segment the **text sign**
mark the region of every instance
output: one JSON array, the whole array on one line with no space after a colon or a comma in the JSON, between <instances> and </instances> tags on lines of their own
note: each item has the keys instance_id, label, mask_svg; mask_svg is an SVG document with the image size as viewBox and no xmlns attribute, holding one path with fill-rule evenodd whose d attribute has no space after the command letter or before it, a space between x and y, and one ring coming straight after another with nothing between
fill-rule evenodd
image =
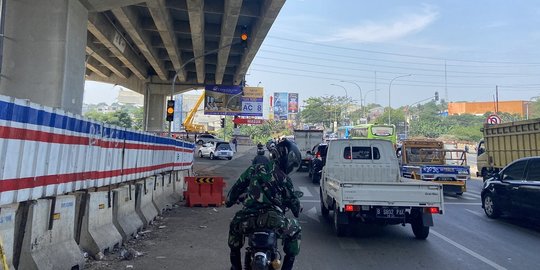
<instances>
[{"instance_id":1,"label":"text sign","mask_svg":"<svg viewBox=\"0 0 540 270\"><path fill-rule=\"evenodd\" d=\"M257 125L259 124L263 124L265 120L264 119L248 118L237 118L233 120L234 123L239 125L246 124L253 124Z\"/></svg>"}]
</instances>

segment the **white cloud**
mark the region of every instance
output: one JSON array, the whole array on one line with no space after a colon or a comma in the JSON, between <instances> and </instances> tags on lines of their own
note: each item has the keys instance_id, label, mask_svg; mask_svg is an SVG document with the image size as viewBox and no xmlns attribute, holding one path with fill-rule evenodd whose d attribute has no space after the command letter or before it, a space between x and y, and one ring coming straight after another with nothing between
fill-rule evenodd
<instances>
[{"instance_id":1,"label":"white cloud","mask_svg":"<svg viewBox=\"0 0 540 270\"><path fill-rule=\"evenodd\" d=\"M334 36L321 41L345 41L358 43L373 42L383 42L396 40L411 34L416 33L424 29L429 25L436 20L438 16L438 12L435 11L428 7L429 8L424 8L423 12L419 14L409 14L393 21L376 23L374 22L367 22L361 25L356 26L339 30Z\"/></svg>"}]
</instances>

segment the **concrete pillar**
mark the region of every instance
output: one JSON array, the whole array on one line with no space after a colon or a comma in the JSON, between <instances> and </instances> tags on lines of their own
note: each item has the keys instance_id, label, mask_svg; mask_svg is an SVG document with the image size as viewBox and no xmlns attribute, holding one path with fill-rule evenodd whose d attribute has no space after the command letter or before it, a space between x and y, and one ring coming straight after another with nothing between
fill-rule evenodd
<instances>
[{"instance_id":1,"label":"concrete pillar","mask_svg":"<svg viewBox=\"0 0 540 270\"><path fill-rule=\"evenodd\" d=\"M74 113L81 114L84 85L84 69L88 11L79 1L67 0L19 0L15 1L6 1L5 24L5 34L0 85L0 94L30 100L39 104L62 109Z\"/></svg>"},{"instance_id":2,"label":"concrete pillar","mask_svg":"<svg viewBox=\"0 0 540 270\"><path fill-rule=\"evenodd\" d=\"M165 130L169 131L165 127L166 122L165 119L166 99L167 95L161 94L148 94L148 92L145 96L145 112L148 118L147 121L147 125L145 130L152 131L160 131Z\"/></svg>"}]
</instances>

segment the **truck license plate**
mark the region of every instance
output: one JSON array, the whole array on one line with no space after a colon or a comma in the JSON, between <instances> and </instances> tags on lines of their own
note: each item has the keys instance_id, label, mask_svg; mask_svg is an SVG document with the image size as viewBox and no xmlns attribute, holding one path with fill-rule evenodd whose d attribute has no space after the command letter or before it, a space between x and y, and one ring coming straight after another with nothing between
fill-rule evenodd
<instances>
[{"instance_id":1,"label":"truck license plate","mask_svg":"<svg viewBox=\"0 0 540 270\"><path fill-rule=\"evenodd\" d=\"M405 209L394 207L379 207L381 208L376 208L376 217L379 218L403 218L405 214Z\"/></svg>"}]
</instances>

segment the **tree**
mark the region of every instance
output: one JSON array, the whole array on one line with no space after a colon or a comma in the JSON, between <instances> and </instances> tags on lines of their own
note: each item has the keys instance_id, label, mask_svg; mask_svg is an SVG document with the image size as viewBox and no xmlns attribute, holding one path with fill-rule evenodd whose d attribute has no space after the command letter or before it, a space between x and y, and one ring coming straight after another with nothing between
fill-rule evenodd
<instances>
[{"instance_id":1,"label":"tree","mask_svg":"<svg viewBox=\"0 0 540 270\"><path fill-rule=\"evenodd\" d=\"M301 115L301 120L305 123L317 124L322 123L325 128L329 128L332 127L334 121L338 123L338 126L348 124L350 123L350 115L347 111L347 109L352 102L352 99L347 97L333 96L310 98L306 100L306 104L303 109Z\"/></svg>"},{"instance_id":2,"label":"tree","mask_svg":"<svg viewBox=\"0 0 540 270\"><path fill-rule=\"evenodd\" d=\"M112 112L106 112L90 111L85 114L85 116L96 121L102 122L108 124L114 125L126 128L132 128L132 120L130 116L127 111L123 110L119 110Z\"/></svg>"}]
</instances>

